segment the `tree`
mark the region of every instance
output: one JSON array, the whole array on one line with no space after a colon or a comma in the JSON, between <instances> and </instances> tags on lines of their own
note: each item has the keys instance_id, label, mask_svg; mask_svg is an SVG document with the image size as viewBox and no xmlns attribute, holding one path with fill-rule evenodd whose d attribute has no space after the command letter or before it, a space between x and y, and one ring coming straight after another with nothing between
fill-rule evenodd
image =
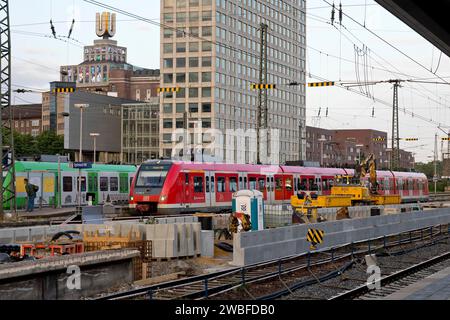
<instances>
[{"instance_id":1,"label":"tree","mask_svg":"<svg viewBox=\"0 0 450 320\"><path fill-rule=\"evenodd\" d=\"M64 137L59 135L52 131L45 131L36 137L36 147L40 154L47 154L51 155L62 154L64 153Z\"/></svg>"}]
</instances>

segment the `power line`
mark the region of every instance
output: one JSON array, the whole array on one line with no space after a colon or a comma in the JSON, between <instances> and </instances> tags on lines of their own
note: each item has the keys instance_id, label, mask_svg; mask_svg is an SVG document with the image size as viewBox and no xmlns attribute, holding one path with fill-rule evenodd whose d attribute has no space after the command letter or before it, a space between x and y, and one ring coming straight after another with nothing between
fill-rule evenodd
<instances>
[{"instance_id":1,"label":"power line","mask_svg":"<svg viewBox=\"0 0 450 320\"><path fill-rule=\"evenodd\" d=\"M344 15L351 20L366 30L380 40L401 54L419 66L427 71L432 73L427 67L399 49L395 46L362 24L356 20L354 19L349 15L344 12L343 11L343 15ZM330 6L333 6L326 0L321 0L326 3ZM446 82L445 80L438 76L441 80Z\"/></svg>"}]
</instances>

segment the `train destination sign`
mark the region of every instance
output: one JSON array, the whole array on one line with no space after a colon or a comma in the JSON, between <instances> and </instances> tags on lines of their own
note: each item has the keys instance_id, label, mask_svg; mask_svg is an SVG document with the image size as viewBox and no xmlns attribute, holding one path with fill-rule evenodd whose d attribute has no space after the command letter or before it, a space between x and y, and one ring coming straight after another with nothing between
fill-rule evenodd
<instances>
[{"instance_id":1,"label":"train destination sign","mask_svg":"<svg viewBox=\"0 0 450 320\"><path fill-rule=\"evenodd\" d=\"M72 164L72 168L77 169L91 169L92 167L92 163L80 162L75 162Z\"/></svg>"}]
</instances>

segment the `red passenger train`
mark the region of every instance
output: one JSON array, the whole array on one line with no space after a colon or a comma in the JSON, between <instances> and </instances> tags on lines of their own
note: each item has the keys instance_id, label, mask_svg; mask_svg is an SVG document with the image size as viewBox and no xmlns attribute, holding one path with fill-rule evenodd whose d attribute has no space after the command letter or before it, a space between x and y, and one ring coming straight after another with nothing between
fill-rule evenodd
<instances>
[{"instance_id":1,"label":"red passenger train","mask_svg":"<svg viewBox=\"0 0 450 320\"><path fill-rule=\"evenodd\" d=\"M189 163L166 160L152 160L141 165L133 180L130 190L130 206L142 214L173 214L199 212L220 212L229 211L232 205L232 194L241 189L260 190L264 195L265 203L272 204L282 204L289 203L292 195L305 191L325 195L330 194L331 186L336 175L353 175L354 169L320 168L282 166ZM377 171L378 187L379 195L400 194L403 202L428 201L429 194L427 178L424 174L405 172Z\"/></svg>"}]
</instances>

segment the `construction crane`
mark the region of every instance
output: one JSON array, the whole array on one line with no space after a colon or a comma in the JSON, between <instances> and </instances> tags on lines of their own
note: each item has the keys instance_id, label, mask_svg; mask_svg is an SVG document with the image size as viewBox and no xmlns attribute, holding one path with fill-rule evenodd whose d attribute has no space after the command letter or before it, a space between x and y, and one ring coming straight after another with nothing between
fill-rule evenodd
<instances>
[{"instance_id":1,"label":"construction crane","mask_svg":"<svg viewBox=\"0 0 450 320\"><path fill-rule=\"evenodd\" d=\"M325 221L317 214L317 209L322 208L339 208L337 217L348 218L348 207L356 206L401 204L401 199L400 195L381 195L377 193L378 186L376 168L376 160L374 155L370 154L362 163L358 165L353 176L348 175L346 176L339 175L335 177L333 185L331 189L331 195L321 196L307 194L295 195L291 197L291 204L294 214L298 216L300 221L312 223ZM369 174L368 180L369 184L367 187L366 180L367 174Z\"/></svg>"}]
</instances>

